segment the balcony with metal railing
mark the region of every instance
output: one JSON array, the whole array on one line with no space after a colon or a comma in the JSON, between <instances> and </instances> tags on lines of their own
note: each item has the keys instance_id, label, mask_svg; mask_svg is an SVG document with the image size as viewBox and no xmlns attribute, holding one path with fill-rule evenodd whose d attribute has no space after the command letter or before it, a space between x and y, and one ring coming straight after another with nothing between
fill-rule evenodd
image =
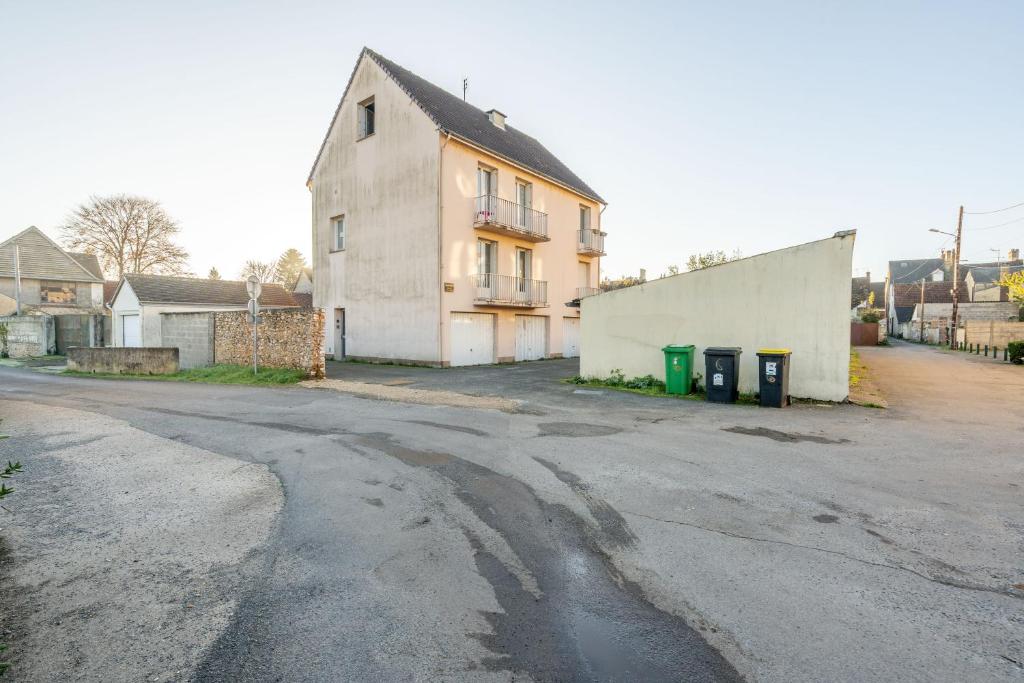
<instances>
[{"instance_id":1,"label":"balcony with metal railing","mask_svg":"<svg viewBox=\"0 0 1024 683\"><path fill-rule=\"evenodd\" d=\"M475 199L474 227L481 230L515 237L533 242L542 242L549 241L547 221L547 214L523 205L491 195L483 195Z\"/></svg>"},{"instance_id":2,"label":"balcony with metal railing","mask_svg":"<svg viewBox=\"0 0 1024 683\"><path fill-rule=\"evenodd\" d=\"M577 231L577 253L582 255L601 256L605 256L604 245L604 238L606 234L600 231L592 229L581 229Z\"/></svg>"},{"instance_id":3,"label":"balcony with metal railing","mask_svg":"<svg viewBox=\"0 0 1024 683\"><path fill-rule=\"evenodd\" d=\"M576 299L581 299L590 296L596 295L601 293L601 290L599 288L587 287L576 287Z\"/></svg>"},{"instance_id":4,"label":"balcony with metal railing","mask_svg":"<svg viewBox=\"0 0 1024 683\"><path fill-rule=\"evenodd\" d=\"M474 304L481 305L506 306L528 308L548 307L547 290L547 282L543 281L504 275L485 273L476 275L476 288Z\"/></svg>"}]
</instances>

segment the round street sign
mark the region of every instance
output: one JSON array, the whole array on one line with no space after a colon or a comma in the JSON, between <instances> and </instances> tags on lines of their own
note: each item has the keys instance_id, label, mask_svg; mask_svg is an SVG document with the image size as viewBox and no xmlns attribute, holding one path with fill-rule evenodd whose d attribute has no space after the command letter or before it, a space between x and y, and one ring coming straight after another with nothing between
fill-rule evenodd
<instances>
[{"instance_id":1,"label":"round street sign","mask_svg":"<svg viewBox=\"0 0 1024 683\"><path fill-rule=\"evenodd\" d=\"M255 275L250 275L246 281L246 287L248 295L252 299L256 299L260 296L262 288L260 281Z\"/></svg>"},{"instance_id":2,"label":"round street sign","mask_svg":"<svg viewBox=\"0 0 1024 683\"><path fill-rule=\"evenodd\" d=\"M254 299L250 299L248 303L248 311L251 316L257 316L260 310L258 302Z\"/></svg>"}]
</instances>

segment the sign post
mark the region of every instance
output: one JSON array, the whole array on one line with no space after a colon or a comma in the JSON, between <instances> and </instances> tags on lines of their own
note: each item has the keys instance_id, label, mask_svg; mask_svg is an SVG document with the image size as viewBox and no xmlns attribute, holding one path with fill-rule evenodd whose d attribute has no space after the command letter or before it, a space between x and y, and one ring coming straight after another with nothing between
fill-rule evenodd
<instances>
[{"instance_id":1,"label":"sign post","mask_svg":"<svg viewBox=\"0 0 1024 683\"><path fill-rule=\"evenodd\" d=\"M259 313L259 304L258 299L260 295L262 288L258 278L254 275L251 275L247 278L246 285L247 292L249 296L248 309L248 318L252 325L253 343L253 372L255 376L258 372L258 335Z\"/></svg>"}]
</instances>

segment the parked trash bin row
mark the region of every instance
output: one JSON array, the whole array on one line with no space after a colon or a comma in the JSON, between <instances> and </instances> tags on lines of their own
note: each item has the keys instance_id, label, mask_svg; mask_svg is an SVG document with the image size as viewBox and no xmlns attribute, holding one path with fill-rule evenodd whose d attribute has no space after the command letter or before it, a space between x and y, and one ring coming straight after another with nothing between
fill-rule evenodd
<instances>
[{"instance_id":1,"label":"parked trash bin row","mask_svg":"<svg viewBox=\"0 0 1024 683\"><path fill-rule=\"evenodd\" d=\"M735 403L739 395L738 387L741 347L709 347L704 350L705 370L706 400L710 402ZM789 378L791 353L790 349L762 349L757 352L759 371L759 404L764 407L784 407L790 405ZM670 394L689 394L693 389L693 367L694 345L669 345L664 347L666 392Z\"/></svg>"}]
</instances>

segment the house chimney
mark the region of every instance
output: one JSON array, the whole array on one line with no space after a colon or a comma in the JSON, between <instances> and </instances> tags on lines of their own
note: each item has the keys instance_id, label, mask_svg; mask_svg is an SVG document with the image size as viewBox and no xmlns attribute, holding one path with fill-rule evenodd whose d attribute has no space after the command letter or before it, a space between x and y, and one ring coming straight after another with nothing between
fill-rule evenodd
<instances>
[{"instance_id":1,"label":"house chimney","mask_svg":"<svg viewBox=\"0 0 1024 683\"><path fill-rule=\"evenodd\" d=\"M1008 252L1008 260L1011 261L1020 260L1020 249L1009 249Z\"/></svg>"},{"instance_id":2,"label":"house chimney","mask_svg":"<svg viewBox=\"0 0 1024 683\"><path fill-rule=\"evenodd\" d=\"M871 276L870 271L866 271L866 275L865 276L868 283L870 286L871 280Z\"/></svg>"},{"instance_id":3,"label":"house chimney","mask_svg":"<svg viewBox=\"0 0 1024 683\"><path fill-rule=\"evenodd\" d=\"M492 124L505 131L505 123L506 115L495 109L491 109L486 112L488 118Z\"/></svg>"},{"instance_id":4,"label":"house chimney","mask_svg":"<svg viewBox=\"0 0 1024 683\"><path fill-rule=\"evenodd\" d=\"M640 282L646 282L646 270L647 269L641 268L639 272L639 278Z\"/></svg>"},{"instance_id":5,"label":"house chimney","mask_svg":"<svg viewBox=\"0 0 1024 683\"><path fill-rule=\"evenodd\" d=\"M943 249L941 252L941 258L943 259L945 267L948 269L952 269L954 264L954 256L955 252L951 249L949 250Z\"/></svg>"}]
</instances>

